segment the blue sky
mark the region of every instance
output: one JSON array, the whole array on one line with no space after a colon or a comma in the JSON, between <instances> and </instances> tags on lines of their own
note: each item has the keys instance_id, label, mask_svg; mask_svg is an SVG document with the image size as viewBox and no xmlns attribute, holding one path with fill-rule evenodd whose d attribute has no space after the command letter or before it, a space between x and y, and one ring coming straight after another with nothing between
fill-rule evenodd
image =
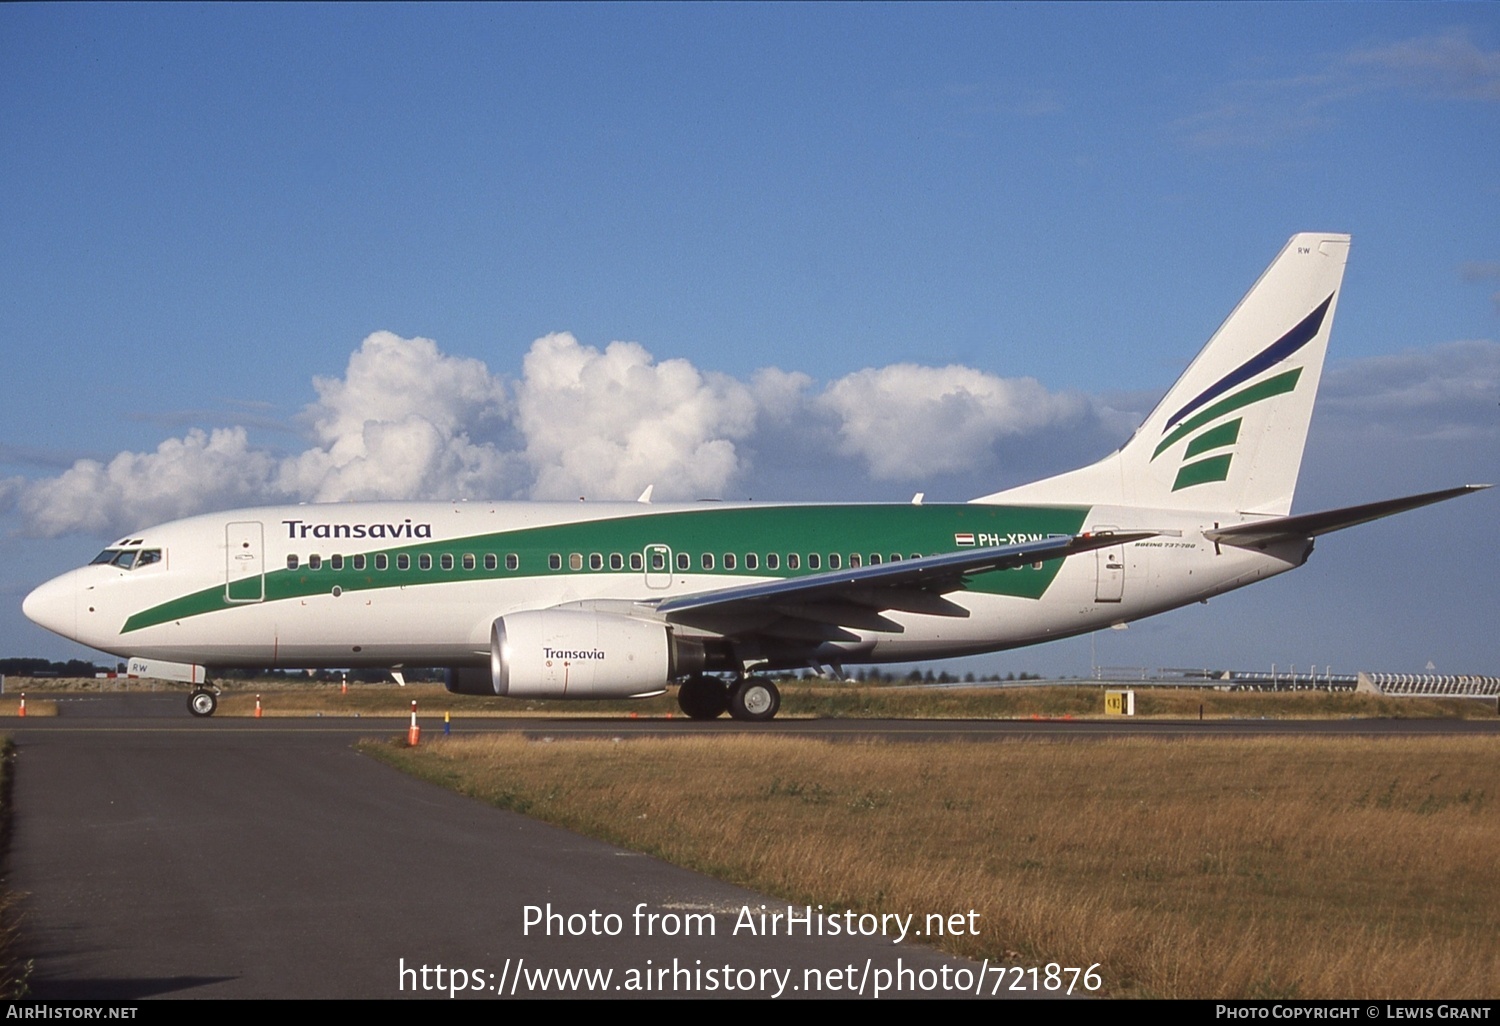
<instances>
[{"instance_id":1,"label":"blue sky","mask_svg":"<svg viewBox=\"0 0 1500 1026\"><path fill-rule=\"evenodd\" d=\"M0 199L0 336L7 381L0 419L0 653L64 657L83 653L20 617L23 593L124 531L188 512L285 499L450 495L630 497L654 481L658 496L778 499L963 499L1093 459L1122 441L1293 231L1351 231L1355 241L1296 508L1310 510L1500 476L1500 9L1491 4L1055 5L37 5L0 5L0 139L7 157ZM1494 492L1322 540L1310 566L1276 582L1097 639L1099 661L1134 665L1332 663L1338 668L1500 670ZM1087 639L991 659L1000 669L1088 670ZM560 380L592 382L599 401L570 412L556 397ZM872 424L855 414L895 391L905 398ZM955 390L973 417L945 421Z\"/></svg>"}]
</instances>

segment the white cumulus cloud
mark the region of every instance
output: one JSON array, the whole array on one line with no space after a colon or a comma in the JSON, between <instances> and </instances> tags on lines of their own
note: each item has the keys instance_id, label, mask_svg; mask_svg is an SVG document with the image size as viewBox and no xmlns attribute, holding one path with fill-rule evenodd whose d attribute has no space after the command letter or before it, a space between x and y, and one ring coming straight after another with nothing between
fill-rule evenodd
<instances>
[{"instance_id":1,"label":"white cumulus cloud","mask_svg":"<svg viewBox=\"0 0 1500 1026\"><path fill-rule=\"evenodd\" d=\"M1081 417L1089 411L1089 402L1082 396L1052 393L1030 378L1007 379L962 366L932 367L902 364L855 372L831 384L818 399L818 405L837 417L840 452L863 460L874 478L914 481L988 462L988 453L1000 439L1024 434Z\"/></svg>"},{"instance_id":2,"label":"white cumulus cloud","mask_svg":"<svg viewBox=\"0 0 1500 1026\"><path fill-rule=\"evenodd\" d=\"M1087 397L1049 392L1032 379L1007 379L970 368L903 365L857 371L820 388L807 374L764 367L746 381L698 368L683 358L658 361L637 342L614 342L600 350L561 332L535 340L522 361L519 378L509 379L477 359L447 355L431 340L379 332L363 340L340 376L313 379L316 398L299 415L307 444L289 455L253 445L244 426L193 431L161 443L154 452L123 452L106 461L80 459L55 477L0 482L0 510L12 505L27 533L49 537L73 531L113 534L200 512L274 502L379 499L541 498L633 499L650 484L658 500L720 497L745 486L768 499L798 493L837 498L868 480L928 483L942 475L983 474L974 491L988 487L1009 441L1047 429L1051 444L1094 440L1106 409Z\"/></svg>"},{"instance_id":3,"label":"white cumulus cloud","mask_svg":"<svg viewBox=\"0 0 1500 1026\"><path fill-rule=\"evenodd\" d=\"M658 499L720 495L739 470L737 441L751 435L756 423L756 403L749 388L727 375L701 372L684 359L655 362L642 345L614 341L603 351L580 344L571 334L559 333L536 340L525 358L522 379L517 388L517 426L524 440L525 457L535 473L533 498L564 498L587 494L601 498L633 498L651 484Z\"/></svg>"},{"instance_id":4,"label":"white cumulus cloud","mask_svg":"<svg viewBox=\"0 0 1500 1026\"><path fill-rule=\"evenodd\" d=\"M218 506L248 505L284 497L275 484L277 462L270 454L250 448L245 428L237 427L204 432L199 430L162 442L154 453L121 452L106 463L88 459L80 460L58 477L31 482L22 493L17 505L33 533L51 536L73 531L108 533L185 516Z\"/></svg>"},{"instance_id":5,"label":"white cumulus cloud","mask_svg":"<svg viewBox=\"0 0 1500 1026\"><path fill-rule=\"evenodd\" d=\"M318 445L285 462L279 482L284 491L318 502L399 497L473 498L506 494L514 461L494 445L473 440L506 424L512 410L505 383L480 360L444 355L431 339L403 339L388 332L376 332L352 354L343 378L314 378L319 399L303 412Z\"/></svg>"}]
</instances>

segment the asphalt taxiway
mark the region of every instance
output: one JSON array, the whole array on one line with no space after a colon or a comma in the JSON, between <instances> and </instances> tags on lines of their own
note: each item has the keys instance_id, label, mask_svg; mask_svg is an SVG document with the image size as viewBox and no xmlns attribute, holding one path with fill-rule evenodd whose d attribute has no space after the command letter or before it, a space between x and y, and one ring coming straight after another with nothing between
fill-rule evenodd
<instances>
[{"instance_id":1,"label":"asphalt taxiway","mask_svg":"<svg viewBox=\"0 0 1500 1026\"><path fill-rule=\"evenodd\" d=\"M21 950L34 961L30 995L40 998L443 998L459 983L459 997L806 996L810 982L837 997L900 969L970 981L982 967L878 936L770 936L735 928L743 910L786 910L785 903L497 809L401 774L351 749L353 739L401 732L402 720L192 720L178 697L141 695L61 703L58 717L12 720L5 726L15 745L8 885L25 896Z\"/></svg>"},{"instance_id":2,"label":"asphalt taxiway","mask_svg":"<svg viewBox=\"0 0 1500 1026\"><path fill-rule=\"evenodd\" d=\"M30 990L39 998L446 998L458 981L464 997L621 996L806 996L809 981L838 997L907 969L910 983L983 979L982 967L886 937L733 933L743 909L785 910L785 903L484 805L400 773L352 750L354 739L401 733L405 720L336 718L194 720L179 695L137 694L58 702L59 716L8 720L4 728L15 743L8 883L24 895L22 950L35 961ZM454 731L521 731L534 736L755 731L851 738L942 739L1098 738L1126 733L1163 737L1261 733L1379 734L1500 733L1498 720L1116 722L1084 721L778 721L768 724L615 719L581 720L457 720ZM637 908L666 925L696 923L693 936L643 936ZM594 973L567 986L554 970Z\"/></svg>"}]
</instances>

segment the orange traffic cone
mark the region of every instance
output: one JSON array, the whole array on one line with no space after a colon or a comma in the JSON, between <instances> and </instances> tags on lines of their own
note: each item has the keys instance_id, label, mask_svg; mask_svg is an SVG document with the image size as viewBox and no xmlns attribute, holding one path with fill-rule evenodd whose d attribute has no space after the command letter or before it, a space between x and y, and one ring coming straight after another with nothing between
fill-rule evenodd
<instances>
[{"instance_id":1,"label":"orange traffic cone","mask_svg":"<svg viewBox=\"0 0 1500 1026\"><path fill-rule=\"evenodd\" d=\"M254 718L262 718L262 713L261 696L257 693L254 714Z\"/></svg>"},{"instance_id":2,"label":"orange traffic cone","mask_svg":"<svg viewBox=\"0 0 1500 1026\"><path fill-rule=\"evenodd\" d=\"M419 745L420 731L416 717L417 703L414 699L411 704L411 721L408 731L407 740L408 746L413 747Z\"/></svg>"},{"instance_id":3,"label":"orange traffic cone","mask_svg":"<svg viewBox=\"0 0 1500 1026\"><path fill-rule=\"evenodd\" d=\"M26 699L24 691L20 697L20 703L18 712L18 716L23 718L27 715L26 710Z\"/></svg>"}]
</instances>

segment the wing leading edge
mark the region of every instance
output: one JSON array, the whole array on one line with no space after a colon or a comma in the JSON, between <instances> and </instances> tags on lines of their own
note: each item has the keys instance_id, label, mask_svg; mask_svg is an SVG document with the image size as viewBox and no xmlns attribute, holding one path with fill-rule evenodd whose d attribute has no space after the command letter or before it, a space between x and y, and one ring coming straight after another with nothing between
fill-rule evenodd
<instances>
[{"instance_id":1,"label":"wing leading edge","mask_svg":"<svg viewBox=\"0 0 1500 1026\"><path fill-rule=\"evenodd\" d=\"M968 610L943 596L960 589L972 575L1006 570L1152 537L1156 531L1129 531L1064 535L1012 545L947 553L908 560L738 586L661 600L654 608L667 622L704 629L730 636L761 634L815 641L858 641L848 628L901 633L904 627L883 614L894 611L967 618Z\"/></svg>"}]
</instances>

